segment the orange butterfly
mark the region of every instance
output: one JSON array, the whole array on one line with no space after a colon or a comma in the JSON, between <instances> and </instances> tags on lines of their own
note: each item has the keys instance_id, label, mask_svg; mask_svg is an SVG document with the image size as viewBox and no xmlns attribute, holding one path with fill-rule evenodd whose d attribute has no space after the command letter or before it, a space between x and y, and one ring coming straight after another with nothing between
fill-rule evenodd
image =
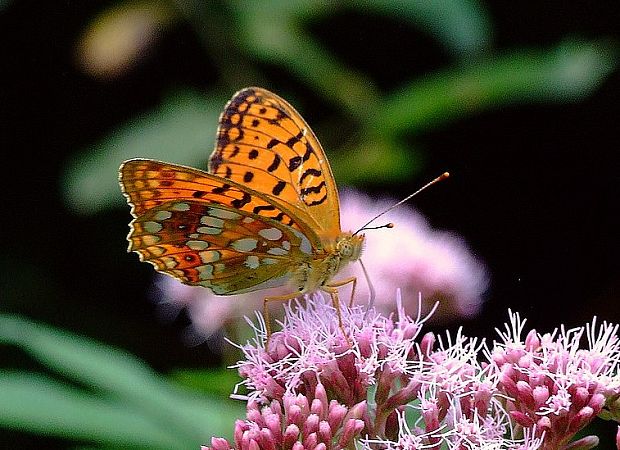
<instances>
[{"instance_id":1,"label":"orange butterfly","mask_svg":"<svg viewBox=\"0 0 620 450\"><path fill-rule=\"evenodd\" d=\"M340 212L337 188L326 155L315 135L298 112L282 98L262 88L250 87L237 92L226 106L220 118L215 149L209 161L209 172L174 164L145 159L130 159L120 166L119 181L134 218L130 225L128 251L135 251L142 261L148 262L161 272L170 275L186 284L206 287L219 295L237 294L291 283L296 292L286 295L265 297L264 312L268 336L270 331L267 303L274 300L286 300L317 290L323 290L331 296L340 321L340 312L337 287L352 283L351 301L357 284L355 276L332 283L333 278L347 262L359 260L364 240L364 234L341 231Z\"/></svg>"}]
</instances>

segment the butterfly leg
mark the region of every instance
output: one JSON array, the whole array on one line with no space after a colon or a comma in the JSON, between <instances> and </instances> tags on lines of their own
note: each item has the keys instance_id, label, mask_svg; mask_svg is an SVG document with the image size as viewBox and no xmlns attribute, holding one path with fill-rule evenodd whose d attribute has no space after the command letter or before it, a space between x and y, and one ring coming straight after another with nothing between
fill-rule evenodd
<instances>
[{"instance_id":1,"label":"butterfly leg","mask_svg":"<svg viewBox=\"0 0 620 450\"><path fill-rule=\"evenodd\" d=\"M272 301L287 301L296 298L301 294L298 292L294 292L292 293L283 295L266 297L264 299L263 311L263 315L265 322L266 329L267 335L267 344L272 333L270 320L270 316L268 308L268 303Z\"/></svg>"},{"instance_id":2,"label":"butterfly leg","mask_svg":"<svg viewBox=\"0 0 620 450\"><path fill-rule=\"evenodd\" d=\"M353 281L348 281L341 284L340 282L336 283L333 285L326 285L321 287L322 290L326 292L331 296L332 302L337 314L339 327L349 346L351 346L351 342L344 329L341 313L339 297L337 287L338 287Z\"/></svg>"},{"instance_id":3,"label":"butterfly leg","mask_svg":"<svg viewBox=\"0 0 620 450\"><path fill-rule=\"evenodd\" d=\"M349 308L351 308L353 304L354 295L356 290L357 278L355 277L351 277L340 281L328 284L329 285L326 286L335 288L344 286L345 285L351 283L352 285L352 289L349 304Z\"/></svg>"}]
</instances>

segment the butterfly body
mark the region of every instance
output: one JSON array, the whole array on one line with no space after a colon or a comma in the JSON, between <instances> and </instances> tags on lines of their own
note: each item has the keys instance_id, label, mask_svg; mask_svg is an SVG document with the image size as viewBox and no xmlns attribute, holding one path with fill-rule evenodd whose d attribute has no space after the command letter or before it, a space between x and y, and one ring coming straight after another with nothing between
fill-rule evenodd
<instances>
[{"instance_id":1,"label":"butterfly body","mask_svg":"<svg viewBox=\"0 0 620 450\"><path fill-rule=\"evenodd\" d=\"M293 285L301 294L309 293L326 286L343 267L348 263L358 260L361 255L364 239L363 235L355 236L350 233L342 233L332 241L325 239L326 246L324 256L312 258L301 262L295 270L291 273L291 277Z\"/></svg>"},{"instance_id":2,"label":"butterfly body","mask_svg":"<svg viewBox=\"0 0 620 450\"><path fill-rule=\"evenodd\" d=\"M319 289L329 292L337 305L336 287L356 281L353 277L336 283L332 281L345 264L359 259L365 236L341 231L338 191L327 158L315 135L297 111L283 99L262 88L246 88L236 93L226 106L220 118L215 149L210 159L208 172L180 165L147 159L133 159L122 163L119 172L119 181L134 218L130 225L129 248L160 271L186 284L206 287L219 295L229 295L289 284L295 292L285 296L269 297L264 300L284 300Z\"/></svg>"}]
</instances>

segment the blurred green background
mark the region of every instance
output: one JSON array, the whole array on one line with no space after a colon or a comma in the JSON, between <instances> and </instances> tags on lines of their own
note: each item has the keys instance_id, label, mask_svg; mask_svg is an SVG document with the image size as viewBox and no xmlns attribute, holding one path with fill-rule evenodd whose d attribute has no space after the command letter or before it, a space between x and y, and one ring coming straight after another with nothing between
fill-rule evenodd
<instances>
[{"instance_id":1,"label":"blurred green background","mask_svg":"<svg viewBox=\"0 0 620 450\"><path fill-rule=\"evenodd\" d=\"M212 435L229 435L242 406L225 400L235 380L233 371L221 372L225 361L205 344L187 348L182 337L188 319L182 315L172 323L160 320L149 296L153 270L124 251L129 213L115 180L119 163L130 157L150 157L203 168L212 149L217 118L227 99L242 86L259 85L274 91L298 107L327 150L339 184L398 197L447 169L453 174L449 182L416 199L414 203L436 227L458 231L490 269L491 283L482 315L464 323L466 332L489 338L505 319L507 307L521 311L538 330L584 323L595 314L608 321L620 322L618 240L620 74L619 70L620 6L617 1L480 2L469 0L322 2L306 0L248 2L236 1L0 2L0 28L3 62L0 98L3 185L7 187L1 230L0 339L3 365L0 375L0 448L197 448Z\"/></svg>"}]
</instances>

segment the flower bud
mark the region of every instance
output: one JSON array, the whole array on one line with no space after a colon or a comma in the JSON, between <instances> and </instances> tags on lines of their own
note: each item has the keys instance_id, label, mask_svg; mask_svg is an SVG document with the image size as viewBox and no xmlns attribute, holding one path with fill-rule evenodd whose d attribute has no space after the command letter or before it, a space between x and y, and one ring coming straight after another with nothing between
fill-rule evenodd
<instances>
[{"instance_id":1,"label":"flower bud","mask_svg":"<svg viewBox=\"0 0 620 450\"><path fill-rule=\"evenodd\" d=\"M520 425L524 427L529 427L533 426L535 422L528 416L525 414L519 411L514 410L509 412L510 416Z\"/></svg>"},{"instance_id":2,"label":"flower bud","mask_svg":"<svg viewBox=\"0 0 620 450\"><path fill-rule=\"evenodd\" d=\"M294 443L298 442L300 435L300 430L298 426L293 424L287 426L283 434L282 444L283 448L291 448Z\"/></svg>"},{"instance_id":3,"label":"flower bud","mask_svg":"<svg viewBox=\"0 0 620 450\"><path fill-rule=\"evenodd\" d=\"M318 432L319 438L321 442L327 442L327 443L331 442L332 436L331 428L330 427L328 423L328 422L323 420L319 423Z\"/></svg>"},{"instance_id":4,"label":"flower bud","mask_svg":"<svg viewBox=\"0 0 620 450\"><path fill-rule=\"evenodd\" d=\"M345 424L343 431L338 443L338 448L345 448L349 447L355 437L360 434L364 427L364 421L357 419L348 419Z\"/></svg>"},{"instance_id":5,"label":"flower bud","mask_svg":"<svg viewBox=\"0 0 620 450\"><path fill-rule=\"evenodd\" d=\"M599 437L592 435L582 438L569 444L568 446L564 447L567 450L589 450L594 448L599 445Z\"/></svg>"},{"instance_id":6,"label":"flower bud","mask_svg":"<svg viewBox=\"0 0 620 450\"><path fill-rule=\"evenodd\" d=\"M231 447L227 440L223 438L219 438L213 437L211 440L211 449L214 450L227 450L231 449ZM206 447L201 447L201 450L206 449L208 448Z\"/></svg>"},{"instance_id":7,"label":"flower bud","mask_svg":"<svg viewBox=\"0 0 620 450\"><path fill-rule=\"evenodd\" d=\"M541 344L537 333L535 329L531 329L528 333L525 340L525 347L528 352L534 352L538 350Z\"/></svg>"}]
</instances>

